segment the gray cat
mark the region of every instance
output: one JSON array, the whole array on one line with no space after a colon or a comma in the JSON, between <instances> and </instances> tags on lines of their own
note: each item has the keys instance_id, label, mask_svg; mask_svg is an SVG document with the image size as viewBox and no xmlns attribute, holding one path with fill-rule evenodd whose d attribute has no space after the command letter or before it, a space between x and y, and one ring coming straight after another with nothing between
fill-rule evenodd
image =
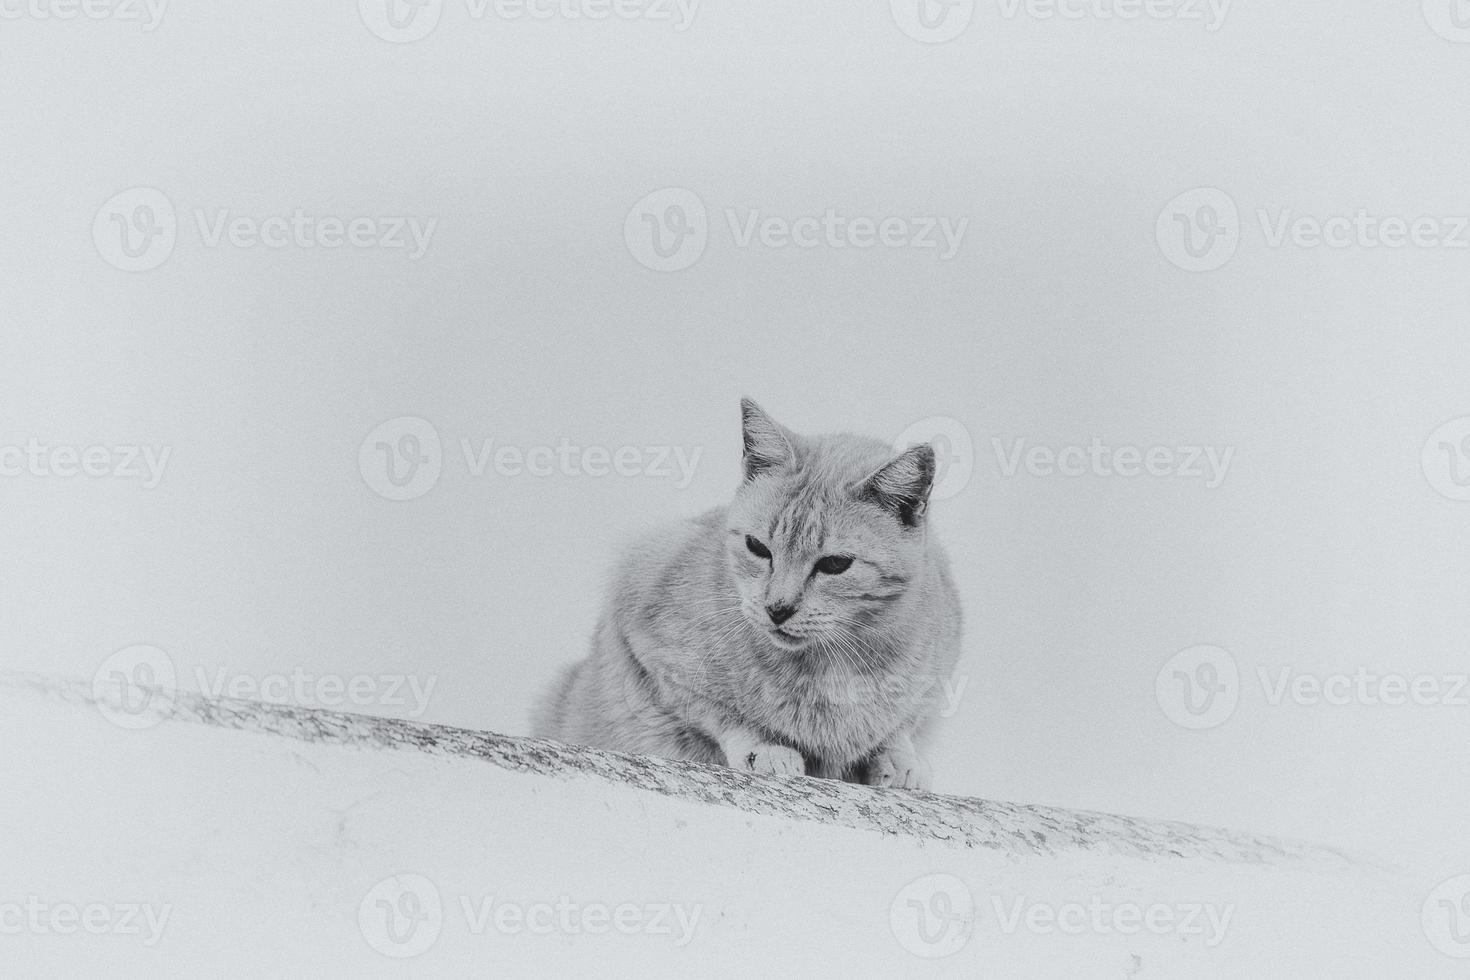
<instances>
[{"instance_id":1,"label":"gray cat","mask_svg":"<svg viewBox=\"0 0 1470 980\"><path fill-rule=\"evenodd\" d=\"M935 451L925 444L897 453L879 440L851 435L801 436L776 423L748 398L742 402L745 476L731 504L654 533L635 544L621 562L589 656L565 669L534 713L533 732L540 736L612 750L726 765L740 770L779 775L805 774L882 786L927 789L930 773L921 753L936 713L937 697L958 656L962 618L947 559L928 529L928 501L935 473Z\"/></svg>"}]
</instances>

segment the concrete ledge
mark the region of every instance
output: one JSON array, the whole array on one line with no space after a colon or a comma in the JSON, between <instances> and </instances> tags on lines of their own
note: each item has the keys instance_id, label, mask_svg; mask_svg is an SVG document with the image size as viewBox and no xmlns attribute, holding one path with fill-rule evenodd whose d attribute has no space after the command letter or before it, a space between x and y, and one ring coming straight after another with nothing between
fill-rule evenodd
<instances>
[{"instance_id":1,"label":"concrete ledge","mask_svg":"<svg viewBox=\"0 0 1470 980\"><path fill-rule=\"evenodd\" d=\"M42 922L0 937L0 958L25 976L147 976L227 972L240 975L451 975L862 976L1252 977L1442 975L1451 964L1417 936L1418 900L1400 877L1322 847L1191 825L791 778L772 778L441 726L173 692L139 703L82 682L0 673L1 869L0 930L8 904L133 903L170 913L154 944L146 936L62 934ZM665 910L670 930L595 931L599 914L622 907ZM542 906L573 909L544 933L514 919ZM1153 909L1162 916L1149 928L1133 920Z\"/></svg>"},{"instance_id":2,"label":"concrete ledge","mask_svg":"<svg viewBox=\"0 0 1470 980\"><path fill-rule=\"evenodd\" d=\"M403 749L433 755L475 758L509 770L561 778L585 776L699 803L732 807L749 812L1019 854L1046 855L1070 852L1263 864L1309 863L1323 869L1346 868L1354 862L1346 855L1314 845L1176 822L1151 821L1098 813L857 786L810 778L755 776L724 768L602 751L543 740L356 714L204 696L180 690L159 698L150 710L163 719L369 749ZM90 684L31 675L0 675L0 684L75 705L96 706L99 701ZM112 710L122 711L116 691L103 697Z\"/></svg>"}]
</instances>

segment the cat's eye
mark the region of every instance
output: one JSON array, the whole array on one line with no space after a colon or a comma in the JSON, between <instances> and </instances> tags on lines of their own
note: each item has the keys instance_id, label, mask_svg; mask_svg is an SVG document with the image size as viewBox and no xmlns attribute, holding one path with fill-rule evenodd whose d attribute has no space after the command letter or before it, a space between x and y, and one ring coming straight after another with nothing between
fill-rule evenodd
<instances>
[{"instance_id":1,"label":"cat's eye","mask_svg":"<svg viewBox=\"0 0 1470 980\"><path fill-rule=\"evenodd\" d=\"M750 552L759 558L769 560L771 557L771 553L768 548L757 539L750 535L746 535L745 542L747 547Z\"/></svg>"},{"instance_id":2,"label":"cat's eye","mask_svg":"<svg viewBox=\"0 0 1470 980\"><path fill-rule=\"evenodd\" d=\"M853 562L853 558L849 556L827 556L820 559L815 566L817 571L831 575L841 574L850 568Z\"/></svg>"}]
</instances>

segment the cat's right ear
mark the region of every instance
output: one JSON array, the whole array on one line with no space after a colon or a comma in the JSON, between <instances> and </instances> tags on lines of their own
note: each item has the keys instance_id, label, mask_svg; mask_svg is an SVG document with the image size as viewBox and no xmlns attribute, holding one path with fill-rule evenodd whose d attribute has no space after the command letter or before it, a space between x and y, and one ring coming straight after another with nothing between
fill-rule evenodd
<instances>
[{"instance_id":1,"label":"cat's right ear","mask_svg":"<svg viewBox=\"0 0 1470 980\"><path fill-rule=\"evenodd\" d=\"M786 464L794 460L794 449L784 430L751 399L743 398L741 402L743 441L744 445L743 458L745 480L749 480L761 473Z\"/></svg>"},{"instance_id":2,"label":"cat's right ear","mask_svg":"<svg viewBox=\"0 0 1470 980\"><path fill-rule=\"evenodd\" d=\"M920 444L906 450L867 479L861 486L861 493L896 515L906 527L917 527L923 521L936 472L936 454L931 444Z\"/></svg>"}]
</instances>

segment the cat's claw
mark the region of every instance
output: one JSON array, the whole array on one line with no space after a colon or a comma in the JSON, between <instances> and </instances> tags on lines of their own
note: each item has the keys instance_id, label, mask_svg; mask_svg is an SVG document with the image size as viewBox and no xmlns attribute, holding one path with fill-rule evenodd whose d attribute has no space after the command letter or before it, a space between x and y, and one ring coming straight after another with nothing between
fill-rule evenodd
<instances>
[{"instance_id":1,"label":"cat's claw","mask_svg":"<svg viewBox=\"0 0 1470 980\"><path fill-rule=\"evenodd\" d=\"M805 775L805 761L800 752L784 746L768 744L753 747L732 761L733 767L744 771L768 775Z\"/></svg>"},{"instance_id":2,"label":"cat's claw","mask_svg":"<svg viewBox=\"0 0 1470 980\"><path fill-rule=\"evenodd\" d=\"M930 773L927 764L917 755L891 750L882 750L873 757L868 766L865 783L870 786L914 790L927 790L930 785Z\"/></svg>"}]
</instances>

